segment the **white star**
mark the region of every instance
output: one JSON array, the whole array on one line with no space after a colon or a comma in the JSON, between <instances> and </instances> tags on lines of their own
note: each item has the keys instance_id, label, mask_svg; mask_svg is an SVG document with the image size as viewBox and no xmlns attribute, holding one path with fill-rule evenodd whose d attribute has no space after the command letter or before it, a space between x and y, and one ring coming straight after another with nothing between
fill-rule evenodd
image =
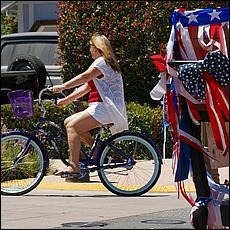
<instances>
[{"instance_id":1,"label":"white star","mask_svg":"<svg viewBox=\"0 0 230 230\"><path fill-rule=\"evenodd\" d=\"M208 13L211 17L211 21L216 18L220 20L219 14L222 12L216 12L216 10L212 10L214 11L212 13Z\"/></svg>"},{"instance_id":2,"label":"white star","mask_svg":"<svg viewBox=\"0 0 230 230\"><path fill-rule=\"evenodd\" d=\"M189 17L189 22L187 23L191 23L193 21L198 23L197 19L195 18L199 16L200 15L194 15L192 12Z\"/></svg>"}]
</instances>

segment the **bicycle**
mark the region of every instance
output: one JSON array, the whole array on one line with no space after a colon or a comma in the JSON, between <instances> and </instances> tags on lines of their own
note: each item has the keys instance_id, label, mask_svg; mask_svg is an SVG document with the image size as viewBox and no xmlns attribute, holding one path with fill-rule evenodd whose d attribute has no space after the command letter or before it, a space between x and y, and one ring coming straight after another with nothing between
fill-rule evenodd
<instances>
[{"instance_id":1,"label":"bicycle","mask_svg":"<svg viewBox=\"0 0 230 230\"><path fill-rule=\"evenodd\" d=\"M86 159L80 159L79 167L83 173L88 173L97 171L99 177L102 183L108 190L117 195L122 196L139 196L149 191L156 183L160 175L162 162L161 155L154 141L144 134L130 131L125 131L108 137L102 140L101 136L111 125L101 126L99 131L95 136L95 140L92 148L87 152L82 146L81 150ZM41 113L32 132L28 132L17 130L11 131L1 134L1 194L14 196L26 194L36 188L46 174L47 167L49 166L49 155L43 141L46 140L53 148L63 163L67 166L70 166L57 144L58 141L67 141L65 130L54 122L45 117L46 110L44 104L46 100L42 100L42 95L49 87L43 89L39 92L38 103ZM44 124L54 128L57 132L48 133L42 128ZM94 151L100 142L100 147L96 154L96 159L93 159ZM23 118L21 111L18 118ZM29 117L31 114L25 116Z\"/></svg>"}]
</instances>

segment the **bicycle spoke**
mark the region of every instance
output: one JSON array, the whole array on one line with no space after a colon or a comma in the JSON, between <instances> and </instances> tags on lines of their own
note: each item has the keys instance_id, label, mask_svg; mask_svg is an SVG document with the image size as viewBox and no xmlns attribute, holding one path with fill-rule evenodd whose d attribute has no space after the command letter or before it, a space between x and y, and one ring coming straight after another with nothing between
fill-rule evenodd
<instances>
[{"instance_id":1,"label":"bicycle spoke","mask_svg":"<svg viewBox=\"0 0 230 230\"><path fill-rule=\"evenodd\" d=\"M12 132L8 134L1 136L1 193L7 195L19 195L24 194L32 190L41 180L44 175L45 164L43 154L41 150L35 141L30 138L28 138L26 134L16 132Z\"/></svg>"},{"instance_id":2,"label":"bicycle spoke","mask_svg":"<svg viewBox=\"0 0 230 230\"><path fill-rule=\"evenodd\" d=\"M101 154L100 161L100 167L101 169L98 173L101 180L104 185L112 192L119 195L129 196L140 195L150 190L154 185L158 179L161 170L158 153L154 145L143 135L138 134L129 132L116 135L111 138L112 145L106 145Z\"/></svg>"}]
</instances>

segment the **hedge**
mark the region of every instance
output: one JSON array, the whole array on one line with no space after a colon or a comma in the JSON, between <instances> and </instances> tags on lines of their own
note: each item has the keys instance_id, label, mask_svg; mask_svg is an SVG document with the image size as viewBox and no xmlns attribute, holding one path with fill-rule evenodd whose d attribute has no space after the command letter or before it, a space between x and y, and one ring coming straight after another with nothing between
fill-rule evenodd
<instances>
[{"instance_id":1,"label":"hedge","mask_svg":"<svg viewBox=\"0 0 230 230\"><path fill-rule=\"evenodd\" d=\"M166 45L168 41L171 29L171 19L173 11L181 6L188 10L193 10L197 8L204 8L229 7L228 1L57 1L59 19L57 23L59 38L60 53L62 56L64 65L63 76L65 82L69 79L87 69L92 61L90 56L88 43L90 38L93 33L97 32L105 34L111 42L122 70L125 86L125 98L127 102L135 101L141 104L146 103L153 106L160 105L158 101L153 101L148 94L158 81L158 73L150 60L149 56L155 54L159 54L159 50L160 44Z\"/></svg>"},{"instance_id":2,"label":"hedge","mask_svg":"<svg viewBox=\"0 0 230 230\"><path fill-rule=\"evenodd\" d=\"M134 102L129 102L131 103L127 103L127 111L129 126L130 130L144 133L146 135L154 140L160 150L162 149L163 138L162 129L162 111L161 107L152 108L146 104L142 105ZM30 132L36 124L36 121L40 115L40 111L36 103L34 106L35 112L33 117L21 120L18 120L12 117L11 106L9 105L1 105L1 122L2 132L9 130L13 130L17 129ZM58 124L64 128L63 123L65 118L72 114L73 107L70 105L66 106L63 108L59 108L55 106L50 103L45 104L46 111L47 109L46 117ZM167 145L167 157L171 157L172 151L172 144L170 138L168 138ZM47 145L49 153L51 158L58 158L54 151ZM68 145L66 146L61 143L62 147L61 148L63 152L67 154ZM84 108L88 104L84 103ZM92 135L96 134L93 131ZM49 132L53 132L50 129Z\"/></svg>"}]
</instances>

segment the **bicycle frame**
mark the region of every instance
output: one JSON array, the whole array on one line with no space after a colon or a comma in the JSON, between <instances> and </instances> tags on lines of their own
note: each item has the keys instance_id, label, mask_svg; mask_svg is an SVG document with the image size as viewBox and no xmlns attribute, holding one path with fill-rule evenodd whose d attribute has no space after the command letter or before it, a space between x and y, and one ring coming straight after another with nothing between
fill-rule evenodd
<instances>
[{"instance_id":1,"label":"bicycle frame","mask_svg":"<svg viewBox=\"0 0 230 230\"><path fill-rule=\"evenodd\" d=\"M96 166L88 169L91 171L99 170L100 168L97 167L98 153L96 156L96 161L92 159L93 154L99 142L108 146L116 152L121 155L127 159L127 163L122 162L116 162L121 164L118 165L121 166L125 166L129 167L134 165L135 163L125 152L112 145L112 144L106 141L102 141L100 137L101 137L101 132L103 132L103 127L101 131L96 135L94 143L88 155L87 153L83 147L81 147L81 151L85 157L84 159L80 159L80 162L84 164L84 166L88 167L89 166ZM68 161L66 161L63 155L60 150L56 144L55 139L58 137L51 135L50 135L46 132L40 127L43 124L48 124L58 129L66 136L66 133L60 126L53 122L49 120L44 118L40 118L36 125L35 130L35 134L36 132L38 136L40 134L45 137L46 137L46 139L53 147L61 160L64 164L68 166L69 165ZM105 168L116 168L117 166L115 165L113 166L102 166ZM63 139L61 140L66 142L66 138L60 138Z\"/></svg>"},{"instance_id":2,"label":"bicycle frame","mask_svg":"<svg viewBox=\"0 0 230 230\"><path fill-rule=\"evenodd\" d=\"M152 140L147 137L143 134L130 131L126 131L108 136L104 138L105 131L110 128L112 124L103 125L95 137L94 143L90 150L83 145L80 152L84 155L79 158L79 165L82 176L88 175L91 172L97 171L98 176L105 187L110 191L118 195L131 196L140 195L148 191L156 182L159 177L161 168L160 163L160 157L159 152ZM67 132L62 126L45 117L46 110L44 104L46 100L41 100L41 95L46 89L42 89L39 94L38 105L42 112L31 132L27 132L16 130L1 135L3 147L3 153L0 159L4 159L3 163L5 172L12 172L12 179L5 174L2 181L3 185L1 193L7 195L22 195L33 190L41 182L42 178L46 175L46 171L49 166L49 150L55 151L58 157L66 166L70 165L63 152L68 150L62 147L67 147ZM21 177L29 182L21 185ZM11 181L10 186L3 181ZM28 164L32 166L33 174L31 174L31 170ZM11 184L19 189L14 190ZM151 169L146 172L146 167ZM66 146L62 146L65 141ZM13 173L16 169L17 173Z\"/></svg>"},{"instance_id":3,"label":"bicycle frame","mask_svg":"<svg viewBox=\"0 0 230 230\"><path fill-rule=\"evenodd\" d=\"M56 143L56 139L59 139L64 142L67 142L67 136L66 132L63 128L52 121L41 116L37 122L34 130L33 135L37 136L38 137L45 137L46 139L49 143L54 149L63 163L68 166L69 164L64 157L63 154L60 149L57 145ZM96 136L94 143L89 153L82 147L81 146L81 151L85 157L85 159L80 160L87 166L97 165L95 161L91 159L98 143L100 142L104 142L100 139L101 134L99 132ZM55 136L56 135L49 134L41 127L43 124L47 124L57 129L63 134L64 138ZM96 160L97 162L97 157Z\"/></svg>"},{"instance_id":4,"label":"bicycle frame","mask_svg":"<svg viewBox=\"0 0 230 230\"><path fill-rule=\"evenodd\" d=\"M43 93L43 92L48 90L48 87L40 91L39 96L38 102L41 108L41 112L42 112L40 117L36 124L35 128L35 132L39 135L45 136L46 138L53 147L58 155L59 157L65 165L69 166L69 164L65 159L59 148L57 146L55 142L56 137L52 135L50 135L41 128L41 125L46 123L47 124L59 130L63 134L65 138L62 138L62 142L63 141L67 142L67 135L65 130L61 127L55 123L45 118L45 115L46 111L43 103L41 97ZM92 164L90 160L93 155L93 153L99 141L100 137L99 135L98 135L95 140L94 144L89 154L87 154L85 150L81 146L81 151L84 155L86 157L86 161L87 165L88 165Z\"/></svg>"},{"instance_id":5,"label":"bicycle frame","mask_svg":"<svg viewBox=\"0 0 230 230\"><path fill-rule=\"evenodd\" d=\"M61 126L50 120L46 118L45 117L46 110L42 101L41 96L44 91L48 90L48 88L44 88L46 89L41 90L39 94L39 98L38 103L41 108L41 115L37 121L33 131L31 134L36 137L44 144L42 140L43 138L44 137L54 149L55 151L58 155L60 160L67 166L69 166L69 162L65 159L63 154L58 146L57 147L56 140L58 139L64 142L67 142L67 136L66 132ZM89 153L87 153L85 149L81 146L81 151L83 154L85 158L84 159L80 159L80 162L84 164L84 166L88 167L89 166L94 166L96 167L87 168L91 171L99 170L101 169L97 167L98 156L98 152L96 155L96 159L92 159L93 154L98 144L99 143L100 143L109 147L117 153L124 157L127 161L126 163L122 162L116 162L121 164L118 165L120 166L124 166L128 167L133 166L136 162L128 155L122 150L116 147L111 143L107 140L102 141L101 139L101 135L104 131L105 127L101 127L100 131L96 135L94 143ZM63 135L64 136L60 137L47 133L41 126L45 124L47 124L59 130ZM29 144L32 139L31 137L27 142L26 145L21 152L20 152L15 160L15 164L21 159L25 156L28 151L29 147ZM111 166L104 166L105 168L110 167L111 169ZM112 166L116 168L116 165ZM107 126L106 127L109 127L109 125Z\"/></svg>"},{"instance_id":6,"label":"bicycle frame","mask_svg":"<svg viewBox=\"0 0 230 230\"><path fill-rule=\"evenodd\" d=\"M65 159L63 155L57 145L55 141L55 139L60 139L65 142L66 142L66 134L64 130L60 126L53 122L48 119L45 118L41 116L37 122L35 126L35 128L33 134L38 137L45 137L46 139L49 143L54 149L63 163L66 165L68 165L68 163ZM65 138L54 136L56 135L48 134L41 126L44 124L48 124L48 125L53 127L59 130L65 137Z\"/></svg>"}]
</instances>

